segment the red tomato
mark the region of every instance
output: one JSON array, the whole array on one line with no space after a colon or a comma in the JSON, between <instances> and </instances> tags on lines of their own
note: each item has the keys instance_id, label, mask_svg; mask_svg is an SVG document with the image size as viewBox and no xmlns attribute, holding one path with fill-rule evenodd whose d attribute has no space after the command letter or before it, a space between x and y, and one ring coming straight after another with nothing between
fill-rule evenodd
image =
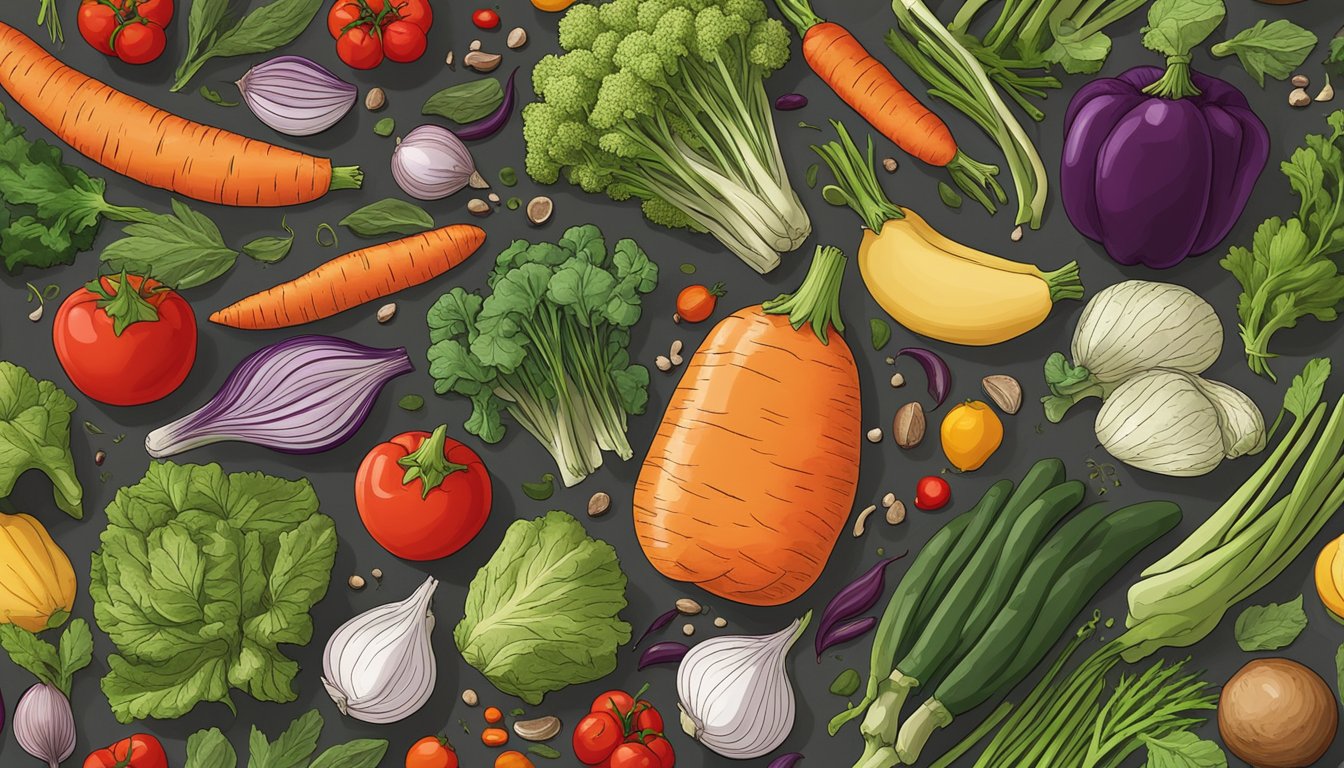
<instances>
[{"instance_id":1,"label":"red tomato","mask_svg":"<svg viewBox=\"0 0 1344 768\"><path fill-rule=\"evenodd\" d=\"M395 20L386 24L382 30L382 45L387 58L395 62L406 63L417 61L425 52L427 47L427 37L425 31L411 21Z\"/></svg>"},{"instance_id":2,"label":"red tomato","mask_svg":"<svg viewBox=\"0 0 1344 768\"><path fill-rule=\"evenodd\" d=\"M168 763L164 749L156 737L146 734L136 734L131 737L117 742L109 747L97 750L88 756L83 764L84 768L168 768Z\"/></svg>"},{"instance_id":3,"label":"red tomato","mask_svg":"<svg viewBox=\"0 0 1344 768\"><path fill-rule=\"evenodd\" d=\"M433 13L432 8L428 0L400 0L397 6L397 13L401 20L414 24L427 34L431 30L433 19Z\"/></svg>"},{"instance_id":4,"label":"red tomato","mask_svg":"<svg viewBox=\"0 0 1344 768\"><path fill-rule=\"evenodd\" d=\"M949 484L943 478L936 476L925 476L918 481L916 491L915 506L921 510L930 511L941 509L951 500L951 490Z\"/></svg>"},{"instance_id":5,"label":"red tomato","mask_svg":"<svg viewBox=\"0 0 1344 768\"><path fill-rule=\"evenodd\" d=\"M111 45L111 40L119 24L116 9L96 0L84 0L79 9L77 23L81 35L89 45L105 55L111 56L116 54Z\"/></svg>"},{"instance_id":6,"label":"red tomato","mask_svg":"<svg viewBox=\"0 0 1344 768\"><path fill-rule=\"evenodd\" d=\"M177 292L135 275L124 278L128 290L123 294L123 277L105 276L72 293L60 306L53 324L53 341L58 361L76 388L94 400L113 405L139 405L159 400L179 387L190 371L196 358L197 332L193 311Z\"/></svg>"},{"instance_id":7,"label":"red tomato","mask_svg":"<svg viewBox=\"0 0 1344 768\"><path fill-rule=\"evenodd\" d=\"M430 736L418 740L408 751L405 762L405 768L459 768L459 761L455 751L447 739L441 736Z\"/></svg>"},{"instance_id":8,"label":"red tomato","mask_svg":"<svg viewBox=\"0 0 1344 768\"><path fill-rule=\"evenodd\" d=\"M446 436L447 426L441 426L432 434L420 431L404 433L374 447L360 465L355 482L355 502L361 519L371 536L391 554L408 560L423 561L439 559L458 551L479 533L487 519L492 503L491 480L479 456L468 447Z\"/></svg>"},{"instance_id":9,"label":"red tomato","mask_svg":"<svg viewBox=\"0 0 1344 768\"><path fill-rule=\"evenodd\" d=\"M491 9L478 9L472 13L472 21L474 25L481 29L492 30L498 28L501 22L498 13Z\"/></svg>"},{"instance_id":10,"label":"red tomato","mask_svg":"<svg viewBox=\"0 0 1344 768\"><path fill-rule=\"evenodd\" d=\"M642 740L652 753L653 752L660 762L661 768L674 768L675 764L675 753L670 743L662 734L657 735L647 735Z\"/></svg>"},{"instance_id":11,"label":"red tomato","mask_svg":"<svg viewBox=\"0 0 1344 768\"><path fill-rule=\"evenodd\" d=\"M364 70L376 68L383 60L384 54L382 44L369 26L361 26L344 31L337 41L337 52L340 59L350 67Z\"/></svg>"},{"instance_id":12,"label":"red tomato","mask_svg":"<svg viewBox=\"0 0 1344 768\"><path fill-rule=\"evenodd\" d=\"M658 755L649 747L642 743L627 742L618 746L611 756L610 764L612 768L662 768L662 762Z\"/></svg>"},{"instance_id":13,"label":"red tomato","mask_svg":"<svg viewBox=\"0 0 1344 768\"><path fill-rule=\"evenodd\" d=\"M635 712L631 730L636 733L650 732L660 734L664 732L664 722L659 712L648 701L640 700L635 706Z\"/></svg>"},{"instance_id":14,"label":"red tomato","mask_svg":"<svg viewBox=\"0 0 1344 768\"><path fill-rule=\"evenodd\" d=\"M574 730L572 740L573 748L576 758L585 765L592 766L605 765L605 762L621 744L625 737L620 721L608 712L592 712L582 718Z\"/></svg>"},{"instance_id":15,"label":"red tomato","mask_svg":"<svg viewBox=\"0 0 1344 768\"><path fill-rule=\"evenodd\" d=\"M617 690L612 690L599 694L594 700L589 712L604 712L614 714L618 720L624 720L634 707L635 702L632 696L625 692Z\"/></svg>"},{"instance_id":16,"label":"red tomato","mask_svg":"<svg viewBox=\"0 0 1344 768\"><path fill-rule=\"evenodd\" d=\"M127 63L137 65L152 62L162 54L166 45L166 36L162 27L154 23L146 21L134 21L123 24L112 38L112 46L118 58Z\"/></svg>"},{"instance_id":17,"label":"red tomato","mask_svg":"<svg viewBox=\"0 0 1344 768\"><path fill-rule=\"evenodd\" d=\"M691 285L681 291L678 296L676 304L678 314L681 319L693 323L700 322L711 316L716 306L718 297L723 296L726 292L721 282L709 287L702 285Z\"/></svg>"},{"instance_id":18,"label":"red tomato","mask_svg":"<svg viewBox=\"0 0 1344 768\"><path fill-rule=\"evenodd\" d=\"M134 11L140 18L154 23L164 28L168 26L174 16L174 0L140 0L134 7Z\"/></svg>"},{"instance_id":19,"label":"red tomato","mask_svg":"<svg viewBox=\"0 0 1344 768\"><path fill-rule=\"evenodd\" d=\"M332 39L339 39L347 27L363 17L363 10L359 4L358 0L338 0L328 12L327 21L327 27Z\"/></svg>"}]
</instances>

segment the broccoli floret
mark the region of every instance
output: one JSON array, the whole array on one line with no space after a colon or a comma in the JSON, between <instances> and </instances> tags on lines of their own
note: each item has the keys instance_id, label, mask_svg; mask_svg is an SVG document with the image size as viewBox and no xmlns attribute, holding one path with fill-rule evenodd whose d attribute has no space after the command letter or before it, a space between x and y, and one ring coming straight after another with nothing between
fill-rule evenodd
<instances>
[{"instance_id":1,"label":"broccoli floret","mask_svg":"<svg viewBox=\"0 0 1344 768\"><path fill-rule=\"evenodd\" d=\"M528 173L539 182L551 183L562 177L589 192L605 192L612 200L640 199L645 217L657 224L711 233L758 271L767 272L779 263L779 253L796 249L810 233L810 222L790 184L780 153L763 80L788 62L790 35L785 25L767 16L763 0L613 0L602 5L576 4L559 21L559 39L565 54L545 57L533 71L534 89L540 100L523 108Z\"/></svg>"}]
</instances>

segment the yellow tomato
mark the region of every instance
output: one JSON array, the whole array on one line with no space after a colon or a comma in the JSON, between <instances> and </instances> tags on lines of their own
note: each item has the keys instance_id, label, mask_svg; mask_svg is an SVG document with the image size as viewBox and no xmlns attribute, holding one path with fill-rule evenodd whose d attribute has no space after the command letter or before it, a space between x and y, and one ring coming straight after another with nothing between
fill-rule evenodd
<instances>
[{"instance_id":1,"label":"yellow tomato","mask_svg":"<svg viewBox=\"0 0 1344 768\"><path fill-rule=\"evenodd\" d=\"M532 0L532 4L538 9L547 12L559 12L564 10L573 5L576 0Z\"/></svg>"},{"instance_id":2,"label":"yellow tomato","mask_svg":"<svg viewBox=\"0 0 1344 768\"><path fill-rule=\"evenodd\" d=\"M1340 541L1336 539L1326 544L1317 559L1314 571L1314 580L1318 595L1327 611L1334 616L1344 618L1344 599L1334 575L1334 565L1339 556Z\"/></svg>"},{"instance_id":3,"label":"yellow tomato","mask_svg":"<svg viewBox=\"0 0 1344 768\"><path fill-rule=\"evenodd\" d=\"M991 407L982 401L967 401L952 408L943 419L940 430L943 451L953 466L962 471L970 471L980 468L1001 445L1004 432L1002 423Z\"/></svg>"}]
</instances>

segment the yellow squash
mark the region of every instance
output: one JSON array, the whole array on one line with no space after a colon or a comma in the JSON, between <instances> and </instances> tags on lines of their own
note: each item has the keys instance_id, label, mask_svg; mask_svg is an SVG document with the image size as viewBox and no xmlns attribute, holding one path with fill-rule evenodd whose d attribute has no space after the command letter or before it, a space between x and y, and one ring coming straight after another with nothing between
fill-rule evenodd
<instances>
[{"instance_id":1,"label":"yellow squash","mask_svg":"<svg viewBox=\"0 0 1344 768\"><path fill-rule=\"evenodd\" d=\"M73 606L76 592L76 578L70 561L37 519L25 514L0 514L0 623L11 623L32 632L38 632L64 622Z\"/></svg>"},{"instance_id":2,"label":"yellow squash","mask_svg":"<svg viewBox=\"0 0 1344 768\"><path fill-rule=\"evenodd\" d=\"M1317 559L1314 570L1314 580L1317 592L1328 613L1339 620L1344 621L1344 594L1341 590L1344 586L1339 577L1344 566L1344 556L1341 556L1339 539L1334 539L1326 544Z\"/></svg>"}]
</instances>

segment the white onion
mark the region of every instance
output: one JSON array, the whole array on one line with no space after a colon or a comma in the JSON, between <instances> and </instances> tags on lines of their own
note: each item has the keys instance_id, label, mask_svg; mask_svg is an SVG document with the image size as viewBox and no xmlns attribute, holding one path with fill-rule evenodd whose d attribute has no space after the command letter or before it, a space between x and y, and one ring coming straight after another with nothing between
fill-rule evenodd
<instances>
[{"instance_id":1,"label":"white onion","mask_svg":"<svg viewBox=\"0 0 1344 768\"><path fill-rule=\"evenodd\" d=\"M399 143L393 153L391 165L394 178L402 190L413 197L423 200L435 200L444 198L460 190L475 177L479 179L472 156L463 142L451 130L428 123L413 130Z\"/></svg>"},{"instance_id":2,"label":"white onion","mask_svg":"<svg viewBox=\"0 0 1344 768\"><path fill-rule=\"evenodd\" d=\"M65 695L55 687L44 683L40 683L30 688L22 697L16 707L13 718L13 726L16 739L22 748L32 756L47 763L50 768L55 768L73 753L76 743L75 725L71 706Z\"/></svg>"},{"instance_id":3,"label":"white onion","mask_svg":"<svg viewBox=\"0 0 1344 768\"><path fill-rule=\"evenodd\" d=\"M319 133L331 127L347 114L356 102L358 92L355 86L342 80L320 65L304 57L291 55L274 58L252 68L237 83L243 99L257 118L278 132L293 136L307 136Z\"/></svg>"}]
</instances>

